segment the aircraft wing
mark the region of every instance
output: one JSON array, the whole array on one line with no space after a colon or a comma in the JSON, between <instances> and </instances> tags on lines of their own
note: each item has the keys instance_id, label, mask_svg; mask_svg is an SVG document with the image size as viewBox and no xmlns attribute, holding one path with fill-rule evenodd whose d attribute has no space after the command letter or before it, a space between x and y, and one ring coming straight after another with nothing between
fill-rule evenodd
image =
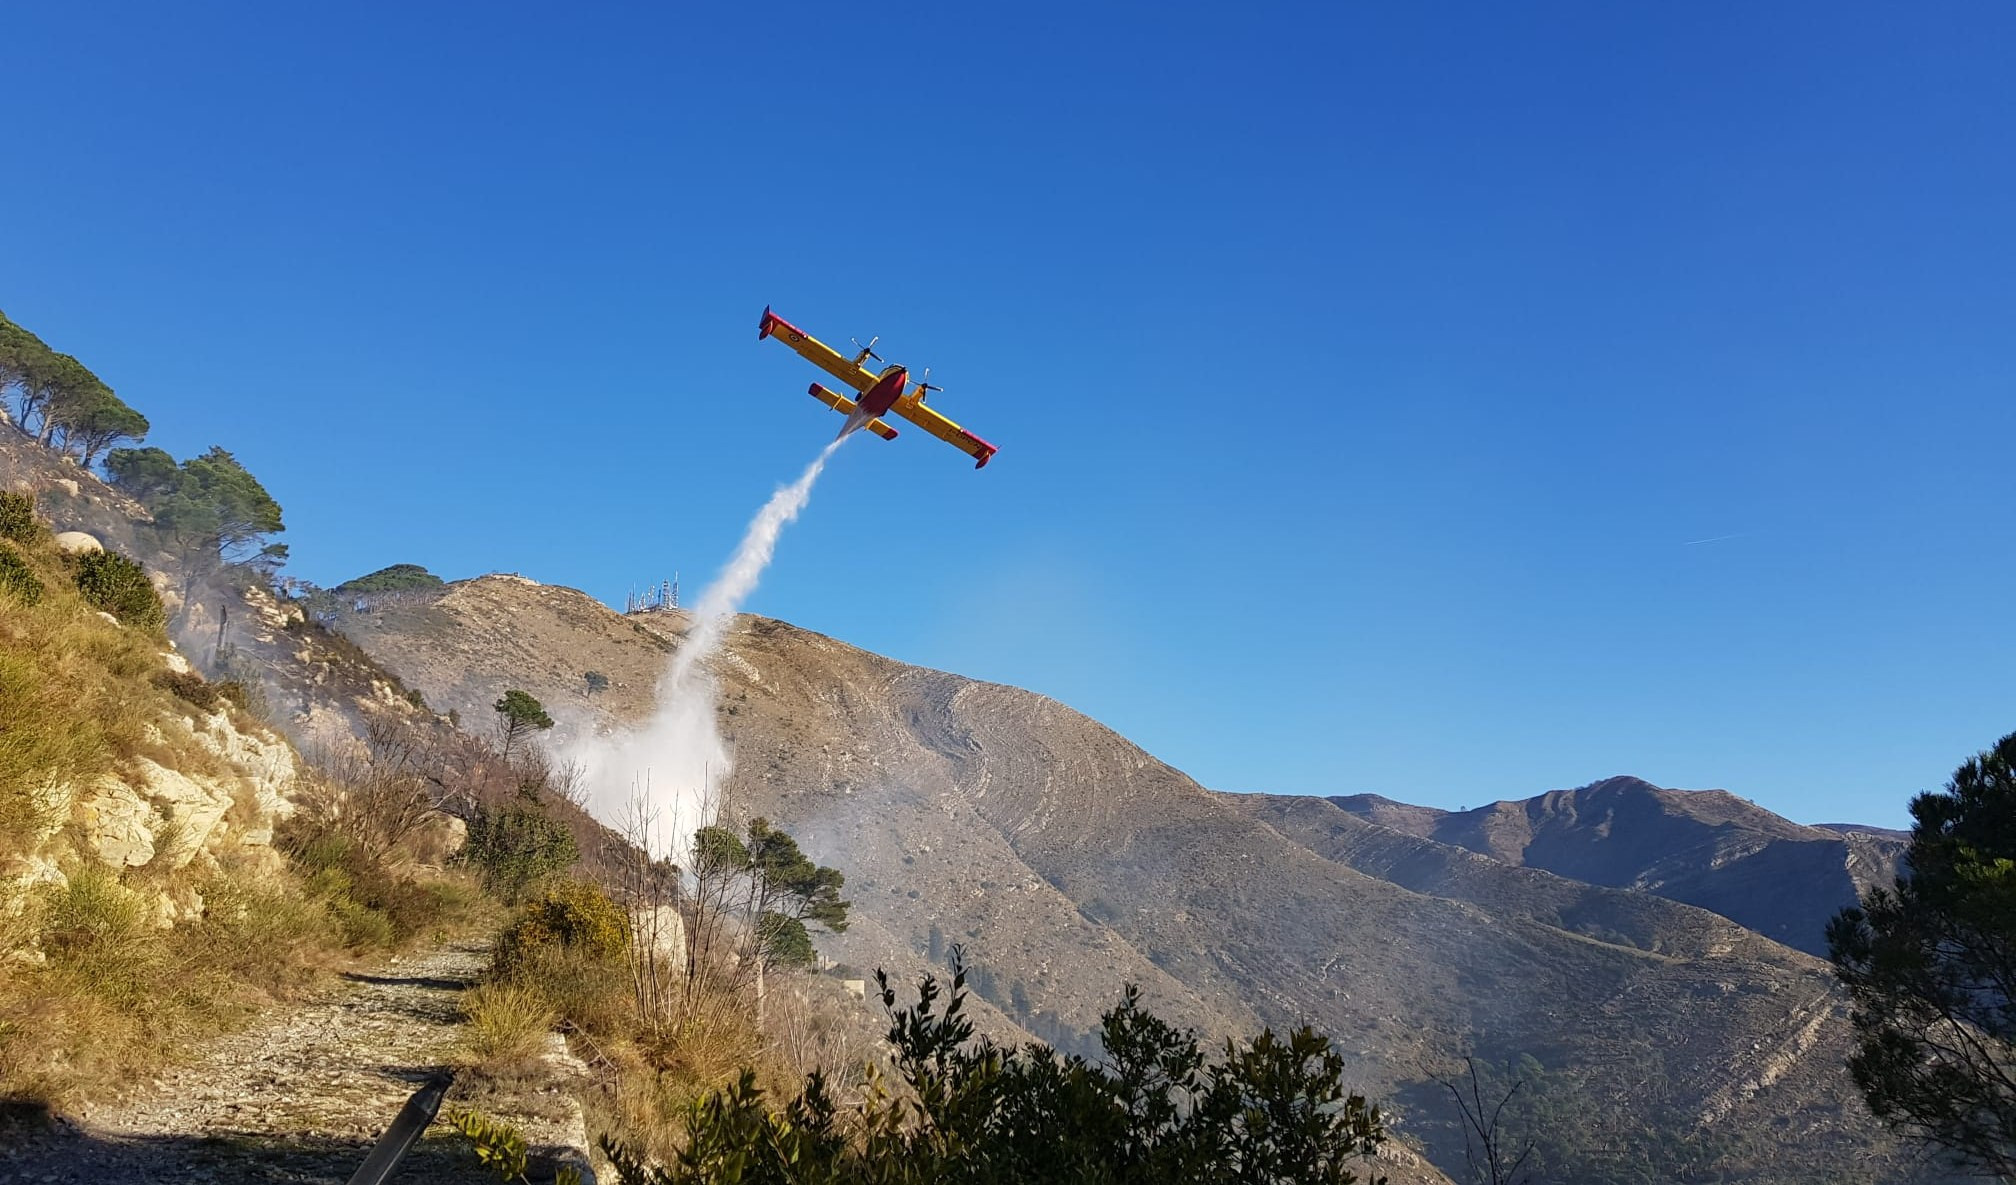
<instances>
[{"instance_id":1,"label":"aircraft wing","mask_svg":"<svg viewBox=\"0 0 2016 1185\"><path fill-rule=\"evenodd\" d=\"M997 447L967 431L949 419L927 406L919 395L913 392L898 399L891 410L929 433L976 458L976 468L984 467L997 451Z\"/></svg>"},{"instance_id":2,"label":"aircraft wing","mask_svg":"<svg viewBox=\"0 0 2016 1185\"><path fill-rule=\"evenodd\" d=\"M866 391L876 383L877 376L773 313L766 306L759 329L759 340L773 336L828 373L857 391Z\"/></svg>"}]
</instances>

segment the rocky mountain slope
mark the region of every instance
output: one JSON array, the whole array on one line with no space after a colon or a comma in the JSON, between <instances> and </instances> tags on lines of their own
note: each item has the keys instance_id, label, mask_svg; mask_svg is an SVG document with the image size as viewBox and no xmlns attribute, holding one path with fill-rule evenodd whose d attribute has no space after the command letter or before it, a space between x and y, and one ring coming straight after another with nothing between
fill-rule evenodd
<instances>
[{"instance_id":1,"label":"rocky mountain slope","mask_svg":"<svg viewBox=\"0 0 2016 1185\"><path fill-rule=\"evenodd\" d=\"M1539 1058L1583 1139L1574 1179L1905 1180L1910 1170L1862 1111L1844 1074L1845 1022L1824 965L1734 922L1743 903L1718 892L1732 870L1791 898L1825 884L1837 859L1848 883L1881 875L1885 837L1797 827L1741 803L1627 786L1560 793L1545 810L1510 804L1455 815L1366 799L1333 801L1214 795L1091 720L1039 695L902 665L776 621L742 618L719 662L722 721L738 757L726 794L736 812L769 814L847 876L857 922L821 948L846 963L909 978L966 945L991 1028L1079 1047L1126 981L1142 984L1156 1012L1214 1035L1308 1022L1337 1037L1364 1088L1401 1104L1406 1128L1447 1169L1463 1164L1445 1099L1430 1082L1463 1055ZM644 714L688 624L677 612L623 617L578 592L500 576L380 599L320 630L259 591L179 605L184 646L213 643L267 690L266 715L305 744L344 728L362 705L483 724L505 687L533 691L577 738ZM42 461L0 447L0 477L60 489L44 503L51 518L147 556L136 510L84 474L25 472ZM1840 898L1822 890L1800 904L1815 918L1832 912ZM1395 1181L1434 1181L1432 1167L1401 1165ZM1797 938L1797 916L1751 918Z\"/></svg>"},{"instance_id":2,"label":"rocky mountain slope","mask_svg":"<svg viewBox=\"0 0 2016 1185\"><path fill-rule=\"evenodd\" d=\"M1410 805L1371 795L1340 796L1327 800L1343 811L1386 828L1479 853L1502 863L1540 869L1594 885L1641 890L1712 911L1795 948L1825 957L1825 922L1872 886L1893 881L1907 841L1901 833L1842 825L1810 827L1792 823L1723 790L1687 791L1661 788L1633 777L1614 777L1586 786L1454 813Z\"/></svg>"},{"instance_id":3,"label":"rocky mountain slope","mask_svg":"<svg viewBox=\"0 0 2016 1185\"><path fill-rule=\"evenodd\" d=\"M742 618L716 667L737 762L726 791L736 810L780 819L819 860L845 870L858 924L821 948L850 964L912 974L957 941L974 952L986 997L1028 1031L1070 1044L1128 982L1139 982L1159 1013L1213 1033L1311 1021L1338 1038L1368 1088L1415 1104L1408 1120L1445 1168L1462 1162L1426 1082L1465 1052L1500 1059L1525 1052L1572 1078L1580 1100L1648 1135L1620 1152L1620 1139L1592 1139L1590 1158L1628 1156L1632 1172L1686 1163L1743 1180L1898 1179L1894 1150L1873 1134L1843 1070L1846 1022L1824 965L1714 913L1645 893L1606 890L1370 823L1328 802L1235 799L1211 793L1088 718L1039 695L903 665L777 621ZM480 720L507 686L532 691L577 735L643 714L687 623L677 612L622 617L576 591L491 576L345 616L338 628L436 708ZM606 691L589 690L588 671L609 679ZM1535 849L1507 839L1500 853Z\"/></svg>"}]
</instances>

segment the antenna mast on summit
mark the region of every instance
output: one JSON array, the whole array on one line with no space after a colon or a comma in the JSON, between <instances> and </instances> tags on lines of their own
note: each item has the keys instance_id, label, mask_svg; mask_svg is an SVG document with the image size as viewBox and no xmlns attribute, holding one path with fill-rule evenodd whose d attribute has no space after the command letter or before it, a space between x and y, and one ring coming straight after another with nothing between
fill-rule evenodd
<instances>
[{"instance_id":1,"label":"antenna mast on summit","mask_svg":"<svg viewBox=\"0 0 2016 1185\"><path fill-rule=\"evenodd\" d=\"M626 600L626 613L646 612L679 608L680 579L677 571L670 580L662 580L657 588L646 585L641 593L637 592L634 585Z\"/></svg>"}]
</instances>

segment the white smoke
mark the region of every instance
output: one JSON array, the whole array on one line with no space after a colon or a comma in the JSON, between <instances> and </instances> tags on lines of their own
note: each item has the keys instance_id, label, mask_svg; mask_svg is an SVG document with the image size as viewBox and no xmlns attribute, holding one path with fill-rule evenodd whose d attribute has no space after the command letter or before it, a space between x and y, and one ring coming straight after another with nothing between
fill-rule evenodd
<instances>
[{"instance_id":1,"label":"white smoke","mask_svg":"<svg viewBox=\"0 0 2016 1185\"><path fill-rule=\"evenodd\" d=\"M581 738L563 756L579 765L590 809L605 825L640 832L653 856L680 856L694 829L712 822L717 792L732 771L733 757L718 729L718 685L707 661L719 650L739 606L754 589L772 558L781 530L801 512L824 466L843 441L832 441L792 484L780 488L752 520L731 560L698 599L689 630L659 683L657 709L643 725L608 736Z\"/></svg>"}]
</instances>

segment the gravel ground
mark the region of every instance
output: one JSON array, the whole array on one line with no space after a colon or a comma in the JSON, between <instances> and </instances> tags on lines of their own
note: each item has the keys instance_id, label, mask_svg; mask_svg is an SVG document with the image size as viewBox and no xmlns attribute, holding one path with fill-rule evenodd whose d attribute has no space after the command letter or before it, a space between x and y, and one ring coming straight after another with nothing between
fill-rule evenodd
<instances>
[{"instance_id":1,"label":"gravel ground","mask_svg":"<svg viewBox=\"0 0 2016 1185\"><path fill-rule=\"evenodd\" d=\"M458 993L479 976L488 955L481 945L453 944L344 976L342 983L304 1005L277 1012L256 1027L218 1040L197 1057L74 1121L35 1133L0 1132L0 1182L88 1182L118 1185L146 1182L346 1182L407 1098L434 1073L454 1061L459 1032ZM456 1086L442 1112L462 1103L518 1124L535 1148L576 1161L585 1140L578 1103L567 1092L567 1078L582 1071L555 1034L541 1082L504 1091ZM438 1122L394 1174L392 1181L457 1183L485 1181L462 1139ZM552 1180L550 1163L533 1180Z\"/></svg>"}]
</instances>

